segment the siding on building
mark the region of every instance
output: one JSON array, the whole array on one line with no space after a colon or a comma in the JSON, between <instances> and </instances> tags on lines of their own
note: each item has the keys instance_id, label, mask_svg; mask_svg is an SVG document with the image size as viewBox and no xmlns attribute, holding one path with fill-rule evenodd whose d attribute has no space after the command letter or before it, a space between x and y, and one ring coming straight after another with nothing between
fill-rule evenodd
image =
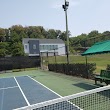
<instances>
[{"instance_id":1,"label":"siding on building","mask_svg":"<svg viewBox=\"0 0 110 110\"><path fill-rule=\"evenodd\" d=\"M63 40L59 39L41 39L29 38L25 38L23 39L24 51L25 53L29 54L29 56L39 55L40 52L43 56L46 56L47 55L47 51L49 56L53 56L55 52L56 55L65 55L65 44ZM37 49L36 47L37 50L33 49L33 45L36 45Z\"/></svg>"}]
</instances>

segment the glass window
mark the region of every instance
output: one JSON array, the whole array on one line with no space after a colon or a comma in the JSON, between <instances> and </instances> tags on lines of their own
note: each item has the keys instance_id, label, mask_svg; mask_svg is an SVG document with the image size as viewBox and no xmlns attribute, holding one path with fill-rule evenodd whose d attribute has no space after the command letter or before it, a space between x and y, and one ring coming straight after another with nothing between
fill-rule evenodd
<instances>
[{"instance_id":1,"label":"glass window","mask_svg":"<svg viewBox=\"0 0 110 110\"><path fill-rule=\"evenodd\" d=\"M46 45L44 45L44 50L46 50Z\"/></svg>"},{"instance_id":2,"label":"glass window","mask_svg":"<svg viewBox=\"0 0 110 110\"><path fill-rule=\"evenodd\" d=\"M24 49L25 47L25 49L26 51L28 47L26 43Z\"/></svg>"},{"instance_id":3,"label":"glass window","mask_svg":"<svg viewBox=\"0 0 110 110\"><path fill-rule=\"evenodd\" d=\"M54 45L54 49L58 50L58 45Z\"/></svg>"},{"instance_id":4,"label":"glass window","mask_svg":"<svg viewBox=\"0 0 110 110\"><path fill-rule=\"evenodd\" d=\"M52 45L50 45L50 50L52 50Z\"/></svg>"},{"instance_id":5,"label":"glass window","mask_svg":"<svg viewBox=\"0 0 110 110\"><path fill-rule=\"evenodd\" d=\"M52 51L54 49L54 45L52 45Z\"/></svg>"},{"instance_id":6,"label":"glass window","mask_svg":"<svg viewBox=\"0 0 110 110\"><path fill-rule=\"evenodd\" d=\"M48 50L51 50L51 45L48 45Z\"/></svg>"},{"instance_id":7,"label":"glass window","mask_svg":"<svg viewBox=\"0 0 110 110\"><path fill-rule=\"evenodd\" d=\"M40 46L40 50L43 50L43 46L41 44Z\"/></svg>"}]
</instances>

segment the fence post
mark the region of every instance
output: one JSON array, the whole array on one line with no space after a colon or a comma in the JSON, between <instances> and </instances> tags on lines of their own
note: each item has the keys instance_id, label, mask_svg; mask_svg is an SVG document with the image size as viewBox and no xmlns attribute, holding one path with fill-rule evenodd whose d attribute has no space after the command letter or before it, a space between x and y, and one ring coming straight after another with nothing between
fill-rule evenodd
<instances>
[{"instance_id":1,"label":"fence post","mask_svg":"<svg viewBox=\"0 0 110 110\"><path fill-rule=\"evenodd\" d=\"M87 60L87 56L85 56L86 60L86 66L87 78L89 78L88 66Z\"/></svg>"},{"instance_id":2,"label":"fence post","mask_svg":"<svg viewBox=\"0 0 110 110\"><path fill-rule=\"evenodd\" d=\"M55 65L57 63L56 59L55 48L54 50L54 54L55 60Z\"/></svg>"},{"instance_id":3,"label":"fence post","mask_svg":"<svg viewBox=\"0 0 110 110\"><path fill-rule=\"evenodd\" d=\"M42 53L40 53L41 63L41 69L43 69L43 58Z\"/></svg>"},{"instance_id":4,"label":"fence post","mask_svg":"<svg viewBox=\"0 0 110 110\"><path fill-rule=\"evenodd\" d=\"M67 49L69 48L66 46L66 52L67 60L67 64L69 64L69 54Z\"/></svg>"},{"instance_id":5,"label":"fence post","mask_svg":"<svg viewBox=\"0 0 110 110\"><path fill-rule=\"evenodd\" d=\"M55 62L55 67L57 73L57 64L56 57L55 50L54 48L54 52Z\"/></svg>"},{"instance_id":6,"label":"fence post","mask_svg":"<svg viewBox=\"0 0 110 110\"><path fill-rule=\"evenodd\" d=\"M47 53L47 66L49 63L48 54L48 50Z\"/></svg>"}]
</instances>

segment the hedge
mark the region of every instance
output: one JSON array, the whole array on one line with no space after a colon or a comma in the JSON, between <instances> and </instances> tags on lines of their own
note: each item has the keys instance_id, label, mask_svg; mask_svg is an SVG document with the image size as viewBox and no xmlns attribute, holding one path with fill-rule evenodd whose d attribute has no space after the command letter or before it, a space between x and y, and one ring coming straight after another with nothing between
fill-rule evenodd
<instances>
[{"instance_id":1,"label":"hedge","mask_svg":"<svg viewBox=\"0 0 110 110\"><path fill-rule=\"evenodd\" d=\"M107 66L106 70L110 70L110 64L107 64Z\"/></svg>"},{"instance_id":2,"label":"hedge","mask_svg":"<svg viewBox=\"0 0 110 110\"><path fill-rule=\"evenodd\" d=\"M48 67L49 71L53 71L58 73L62 73L68 75L74 76L78 76L86 78L92 78L93 72L96 68L96 64L94 63L88 63L87 65L84 63L79 63L69 64L63 63L61 64L49 64Z\"/></svg>"}]
</instances>

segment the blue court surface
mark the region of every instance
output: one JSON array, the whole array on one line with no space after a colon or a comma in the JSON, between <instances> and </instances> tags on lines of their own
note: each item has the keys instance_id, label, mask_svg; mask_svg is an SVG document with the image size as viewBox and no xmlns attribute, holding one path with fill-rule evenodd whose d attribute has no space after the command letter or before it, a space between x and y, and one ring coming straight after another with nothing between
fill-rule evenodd
<instances>
[{"instance_id":1,"label":"blue court surface","mask_svg":"<svg viewBox=\"0 0 110 110\"><path fill-rule=\"evenodd\" d=\"M61 97L60 96L54 92L38 82L31 78L32 77L26 76L21 76L23 77L18 77L4 78L0 78L0 110L10 110L26 106L42 102L54 99Z\"/></svg>"}]
</instances>

